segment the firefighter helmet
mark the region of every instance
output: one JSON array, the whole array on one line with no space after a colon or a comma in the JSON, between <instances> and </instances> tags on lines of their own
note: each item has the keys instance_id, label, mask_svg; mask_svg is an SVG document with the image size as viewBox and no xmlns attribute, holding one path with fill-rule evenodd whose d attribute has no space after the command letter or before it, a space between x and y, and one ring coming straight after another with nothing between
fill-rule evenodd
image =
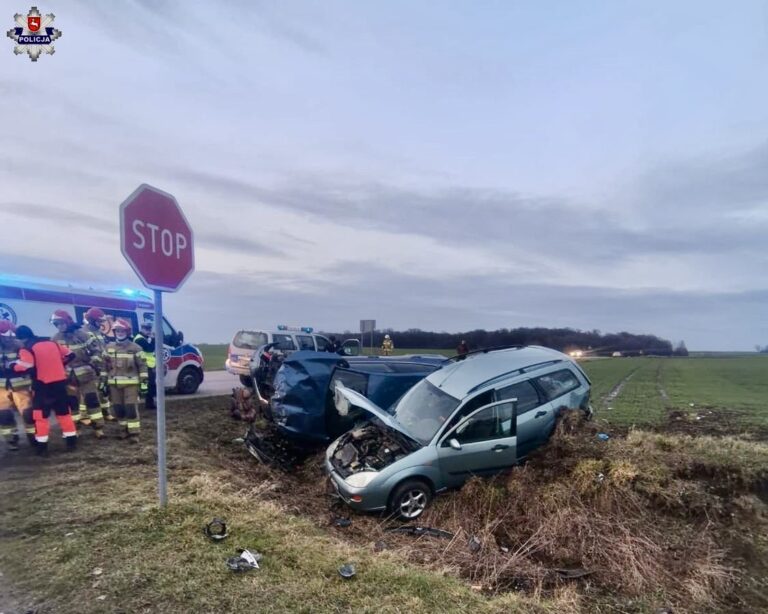
<instances>
[{"instance_id":1,"label":"firefighter helmet","mask_svg":"<svg viewBox=\"0 0 768 614\"><path fill-rule=\"evenodd\" d=\"M11 334L15 333L16 329L14 324L8 320L0 320L0 335L10 336Z\"/></svg>"},{"instance_id":2,"label":"firefighter helmet","mask_svg":"<svg viewBox=\"0 0 768 614\"><path fill-rule=\"evenodd\" d=\"M117 330L125 330L129 334L131 330L131 324L126 320L122 318L118 318L112 326L112 331L117 333Z\"/></svg>"},{"instance_id":3,"label":"firefighter helmet","mask_svg":"<svg viewBox=\"0 0 768 614\"><path fill-rule=\"evenodd\" d=\"M65 310L55 310L50 319L50 323L55 325L57 321L62 321L69 325L73 324L73 320L69 313Z\"/></svg>"},{"instance_id":4,"label":"firefighter helmet","mask_svg":"<svg viewBox=\"0 0 768 614\"><path fill-rule=\"evenodd\" d=\"M104 319L105 319L106 315L104 311L97 307L92 307L85 312L84 316L87 321L93 323L97 323Z\"/></svg>"}]
</instances>

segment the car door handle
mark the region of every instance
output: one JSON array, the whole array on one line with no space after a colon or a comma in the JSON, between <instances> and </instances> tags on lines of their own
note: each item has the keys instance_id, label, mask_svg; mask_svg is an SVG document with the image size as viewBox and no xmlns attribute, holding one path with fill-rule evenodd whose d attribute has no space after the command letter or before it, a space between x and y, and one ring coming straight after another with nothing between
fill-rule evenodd
<instances>
[{"instance_id":1,"label":"car door handle","mask_svg":"<svg viewBox=\"0 0 768 614\"><path fill-rule=\"evenodd\" d=\"M543 411L539 411L535 414L534 418L538 418L546 415L547 412L542 410Z\"/></svg>"},{"instance_id":2,"label":"car door handle","mask_svg":"<svg viewBox=\"0 0 768 614\"><path fill-rule=\"evenodd\" d=\"M492 449L492 451L499 452L503 450L507 449L511 446L500 444L496 444Z\"/></svg>"}]
</instances>

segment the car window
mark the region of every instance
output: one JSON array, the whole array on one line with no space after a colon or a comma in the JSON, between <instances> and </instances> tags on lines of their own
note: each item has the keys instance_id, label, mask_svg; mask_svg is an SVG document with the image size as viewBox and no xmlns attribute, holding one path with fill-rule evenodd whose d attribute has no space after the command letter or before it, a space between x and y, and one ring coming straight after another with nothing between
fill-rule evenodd
<instances>
[{"instance_id":1,"label":"car window","mask_svg":"<svg viewBox=\"0 0 768 614\"><path fill-rule=\"evenodd\" d=\"M314 351L315 347L313 339L311 336L301 335L297 335L296 338L300 350L309 350Z\"/></svg>"},{"instance_id":2,"label":"car window","mask_svg":"<svg viewBox=\"0 0 768 614\"><path fill-rule=\"evenodd\" d=\"M568 369L559 371L538 377L534 380L544 392L548 401L561 396L579 387L580 383L577 377Z\"/></svg>"},{"instance_id":3,"label":"car window","mask_svg":"<svg viewBox=\"0 0 768 614\"><path fill-rule=\"evenodd\" d=\"M239 348L254 350L268 343L268 339L266 333L263 332L242 330L237 333L233 341L233 345Z\"/></svg>"},{"instance_id":4,"label":"car window","mask_svg":"<svg viewBox=\"0 0 768 614\"><path fill-rule=\"evenodd\" d=\"M443 391L424 379L411 388L394 406L396 420L406 428L423 446L428 444L446 420L454 411L459 404L459 400Z\"/></svg>"},{"instance_id":5,"label":"car window","mask_svg":"<svg viewBox=\"0 0 768 614\"><path fill-rule=\"evenodd\" d=\"M522 414L535 408L542 404L537 391L530 381L523 381L501 389L496 391L496 400L506 400L517 399L517 411L518 415Z\"/></svg>"},{"instance_id":6,"label":"car window","mask_svg":"<svg viewBox=\"0 0 768 614\"><path fill-rule=\"evenodd\" d=\"M296 348L292 338L290 335L280 334L273 334L273 340L276 345L275 347L280 350L285 351L295 350Z\"/></svg>"},{"instance_id":7,"label":"car window","mask_svg":"<svg viewBox=\"0 0 768 614\"><path fill-rule=\"evenodd\" d=\"M327 347L330 342L327 338L317 335L316 334L315 339L317 346L317 351L322 352L327 350Z\"/></svg>"},{"instance_id":8,"label":"car window","mask_svg":"<svg viewBox=\"0 0 768 614\"><path fill-rule=\"evenodd\" d=\"M468 401L452 416L446 427L445 432L457 425L461 420L478 409L494 401L493 395L493 391L488 391L481 393Z\"/></svg>"},{"instance_id":9,"label":"car window","mask_svg":"<svg viewBox=\"0 0 768 614\"><path fill-rule=\"evenodd\" d=\"M514 402L509 402L492 405L479 411L456 428L453 435L461 444L465 444L508 437L513 436L514 414Z\"/></svg>"},{"instance_id":10,"label":"car window","mask_svg":"<svg viewBox=\"0 0 768 614\"><path fill-rule=\"evenodd\" d=\"M334 371L329 388L331 391L335 390L336 383L340 381L345 386L363 395L367 395L368 375L361 373L338 368Z\"/></svg>"}]
</instances>

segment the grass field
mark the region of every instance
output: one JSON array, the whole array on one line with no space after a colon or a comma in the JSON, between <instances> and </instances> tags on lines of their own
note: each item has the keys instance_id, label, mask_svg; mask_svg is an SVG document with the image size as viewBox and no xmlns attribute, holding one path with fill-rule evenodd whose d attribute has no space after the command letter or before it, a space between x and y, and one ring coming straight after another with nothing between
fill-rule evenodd
<instances>
[{"instance_id":1,"label":"grass field","mask_svg":"<svg viewBox=\"0 0 768 614\"><path fill-rule=\"evenodd\" d=\"M749 357L699 358L662 358L648 357L588 360L580 363L593 382L593 403L601 417L617 424L640 425L660 423L666 419L670 410L699 414L708 410L724 415L728 420L748 426L768 427L768 356L753 355Z\"/></svg>"}]
</instances>

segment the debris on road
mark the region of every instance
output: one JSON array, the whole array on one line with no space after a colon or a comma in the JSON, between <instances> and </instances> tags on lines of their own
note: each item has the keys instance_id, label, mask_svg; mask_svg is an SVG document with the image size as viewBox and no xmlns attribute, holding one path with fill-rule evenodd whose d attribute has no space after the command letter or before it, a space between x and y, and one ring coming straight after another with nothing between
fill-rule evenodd
<instances>
[{"instance_id":1,"label":"debris on road","mask_svg":"<svg viewBox=\"0 0 768 614\"><path fill-rule=\"evenodd\" d=\"M387 532L396 532L408 534L416 536L427 536L451 539L455 536L451 533L443 530L430 527L404 525L397 527L391 527L384 530Z\"/></svg>"},{"instance_id":2,"label":"debris on road","mask_svg":"<svg viewBox=\"0 0 768 614\"><path fill-rule=\"evenodd\" d=\"M356 569L354 563L348 563L341 566L338 571L339 575L343 578L347 580L353 578L356 574Z\"/></svg>"}]
</instances>

